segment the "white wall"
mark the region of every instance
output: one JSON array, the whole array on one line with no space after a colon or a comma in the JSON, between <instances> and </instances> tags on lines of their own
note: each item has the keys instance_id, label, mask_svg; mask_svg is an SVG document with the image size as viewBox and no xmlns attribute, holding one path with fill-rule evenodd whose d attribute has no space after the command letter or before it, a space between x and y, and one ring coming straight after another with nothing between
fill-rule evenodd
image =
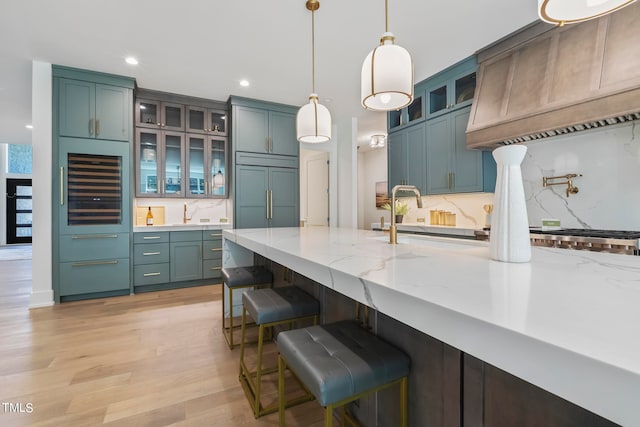
<instances>
[{"instance_id":1,"label":"white wall","mask_svg":"<svg viewBox=\"0 0 640 427\"><path fill-rule=\"evenodd\" d=\"M336 141L338 162L337 166L338 190L338 227L357 228L357 171L358 167L357 158L357 118L352 118L351 122L346 122L338 123L338 129Z\"/></svg>"},{"instance_id":2,"label":"white wall","mask_svg":"<svg viewBox=\"0 0 640 427\"><path fill-rule=\"evenodd\" d=\"M52 200L51 196L52 190L52 96L52 73L51 64L37 61L32 61L32 122L33 126L32 135L33 165L32 181L33 195L32 254L32 290L30 298L30 307L53 305L52 274L52 217L51 212Z\"/></svg>"}]
</instances>

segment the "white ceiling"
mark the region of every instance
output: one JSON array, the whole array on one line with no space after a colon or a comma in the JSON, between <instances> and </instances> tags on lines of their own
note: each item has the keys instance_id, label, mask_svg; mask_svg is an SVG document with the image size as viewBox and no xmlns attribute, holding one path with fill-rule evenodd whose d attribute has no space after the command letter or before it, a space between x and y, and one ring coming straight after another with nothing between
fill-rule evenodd
<instances>
[{"instance_id":1,"label":"white ceiling","mask_svg":"<svg viewBox=\"0 0 640 427\"><path fill-rule=\"evenodd\" d=\"M60 0L54 1L2 0L0 7L0 143L31 143L31 134L24 126L31 121L31 60L135 77L139 87L224 101L231 94L296 105L305 103L311 90L311 14L305 7L305 0L244 1L200 0L177 1L155 0ZM415 78L417 82L466 57L488 44L537 19L536 0L449 0L445 1L389 0L389 29L396 34L396 43L406 48L413 56ZM384 0L320 0L321 6L316 13L316 89L323 104L329 108L335 123L349 123L352 117L358 118L358 144L367 143L369 135L386 131L386 114L364 111L360 105L360 69L365 56L377 44L384 29ZM124 64L124 57L134 55L141 63L135 67ZM251 81L250 88L240 87L238 83L243 77Z\"/></svg>"}]
</instances>

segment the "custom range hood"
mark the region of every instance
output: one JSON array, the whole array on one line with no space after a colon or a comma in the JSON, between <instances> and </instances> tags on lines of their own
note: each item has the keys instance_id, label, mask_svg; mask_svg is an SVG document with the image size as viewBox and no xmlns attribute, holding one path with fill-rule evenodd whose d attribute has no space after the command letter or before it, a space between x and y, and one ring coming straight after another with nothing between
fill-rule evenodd
<instances>
[{"instance_id":1,"label":"custom range hood","mask_svg":"<svg viewBox=\"0 0 640 427\"><path fill-rule=\"evenodd\" d=\"M640 119L640 1L620 11L579 24L556 27L540 21L478 52L478 70L477 85L467 130L467 144L469 148L491 149L501 145L522 142Z\"/></svg>"}]
</instances>

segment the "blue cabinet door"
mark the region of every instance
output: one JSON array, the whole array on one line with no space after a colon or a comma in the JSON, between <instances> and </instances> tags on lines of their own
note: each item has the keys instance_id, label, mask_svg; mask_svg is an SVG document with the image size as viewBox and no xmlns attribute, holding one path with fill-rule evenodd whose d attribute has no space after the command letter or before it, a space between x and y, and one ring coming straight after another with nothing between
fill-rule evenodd
<instances>
[{"instance_id":1,"label":"blue cabinet door","mask_svg":"<svg viewBox=\"0 0 640 427\"><path fill-rule=\"evenodd\" d=\"M388 176L389 194L392 188L397 185L404 184L405 179L405 163L406 155L405 151L406 141L406 132L399 131L389 134L388 139Z\"/></svg>"},{"instance_id":2,"label":"blue cabinet door","mask_svg":"<svg viewBox=\"0 0 640 427\"><path fill-rule=\"evenodd\" d=\"M407 184L414 185L420 190L421 194L425 194L426 190L426 173L425 169L426 159L425 134L425 129L424 124L419 124L405 129L406 135L406 166Z\"/></svg>"},{"instance_id":3,"label":"blue cabinet door","mask_svg":"<svg viewBox=\"0 0 640 427\"><path fill-rule=\"evenodd\" d=\"M451 127L449 115L444 115L428 121L426 126L427 188L427 194L443 194L452 192L451 187Z\"/></svg>"},{"instance_id":4,"label":"blue cabinet door","mask_svg":"<svg viewBox=\"0 0 640 427\"><path fill-rule=\"evenodd\" d=\"M108 85L95 84L95 138L111 140L125 141L129 141L131 136L131 122L132 102L131 91L126 88Z\"/></svg>"},{"instance_id":5,"label":"blue cabinet door","mask_svg":"<svg viewBox=\"0 0 640 427\"><path fill-rule=\"evenodd\" d=\"M453 112L449 115L450 117L452 129L452 144L454 152L452 170L453 175L452 180L452 190L457 193L468 192L478 192L483 191L483 169L482 152L478 150L473 150L467 149L466 142L466 130L470 114L470 106Z\"/></svg>"},{"instance_id":6,"label":"blue cabinet door","mask_svg":"<svg viewBox=\"0 0 640 427\"><path fill-rule=\"evenodd\" d=\"M281 168L269 168L270 214L269 226L274 227L299 227L299 181L297 169Z\"/></svg>"},{"instance_id":7,"label":"blue cabinet door","mask_svg":"<svg viewBox=\"0 0 640 427\"><path fill-rule=\"evenodd\" d=\"M234 228L262 228L268 226L267 207L269 195L268 192L269 187L268 184L269 180L268 167L237 165L236 169L235 196L235 204L234 211L235 219Z\"/></svg>"},{"instance_id":8,"label":"blue cabinet door","mask_svg":"<svg viewBox=\"0 0 640 427\"><path fill-rule=\"evenodd\" d=\"M93 138L95 126L95 84L88 82L59 78L58 99L58 131L60 136L64 136L84 138Z\"/></svg>"},{"instance_id":9,"label":"blue cabinet door","mask_svg":"<svg viewBox=\"0 0 640 427\"><path fill-rule=\"evenodd\" d=\"M202 240L198 241L176 242L170 243L170 255L171 259L170 266L170 272L171 282L177 282L202 279Z\"/></svg>"},{"instance_id":10,"label":"blue cabinet door","mask_svg":"<svg viewBox=\"0 0 640 427\"><path fill-rule=\"evenodd\" d=\"M269 112L266 110L242 106L234 106L233 111L233 132L235 145L234 149L238 151L244 151L261 153L265 153L269 152L270 145L269 140Z\"/></svg>"},{"instance_id":11,"label":"blue cabinet door","mask_svg":"<svg viewBox=\"0 0 640 427\"><path fill-rule=\"evenodd\" d=\"M299 152L299 145L296 138L296 116L293 114L271 111L269 114L269 127L270 149L270 153L275 154L298 156Z\"/></svg>"}]
</instances>

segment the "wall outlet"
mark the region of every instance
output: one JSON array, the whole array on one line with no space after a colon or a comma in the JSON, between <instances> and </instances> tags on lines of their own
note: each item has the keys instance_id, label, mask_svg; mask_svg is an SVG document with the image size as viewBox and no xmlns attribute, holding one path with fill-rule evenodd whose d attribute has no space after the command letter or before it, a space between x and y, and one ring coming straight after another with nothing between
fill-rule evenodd
<instances>
[{"instance_id":1,"label":"wall outlet","mask_svg":"<svg viewBox=\"0 0 640 427\"><path fill-rule=\"evenodd\" d=\"M417 217L417 222L420 223L425 223L425 218L423 217L419 217L418 219Z\"/></svg>"},{"instance_id":2,"label":"wall outlet","mask_svg":"<svg viewBox=\"0 0 640 427\"><path fill-rule=\"evenodd\" d=\"M198 221L200 221L200 223L209 223L210 221L210 219L208 218L202 218Z\"/></svg>"},{"instance_id":3,"label":"wall outlet","mask_svg":"<svg viewBox=\"0 0 640 427\"><path fill-rule=\"evenodd\" d=\"M228 221L228 219L226 218L220 218L219 222L222 223L227 223Z\"/></svg>"}]
</instances>

